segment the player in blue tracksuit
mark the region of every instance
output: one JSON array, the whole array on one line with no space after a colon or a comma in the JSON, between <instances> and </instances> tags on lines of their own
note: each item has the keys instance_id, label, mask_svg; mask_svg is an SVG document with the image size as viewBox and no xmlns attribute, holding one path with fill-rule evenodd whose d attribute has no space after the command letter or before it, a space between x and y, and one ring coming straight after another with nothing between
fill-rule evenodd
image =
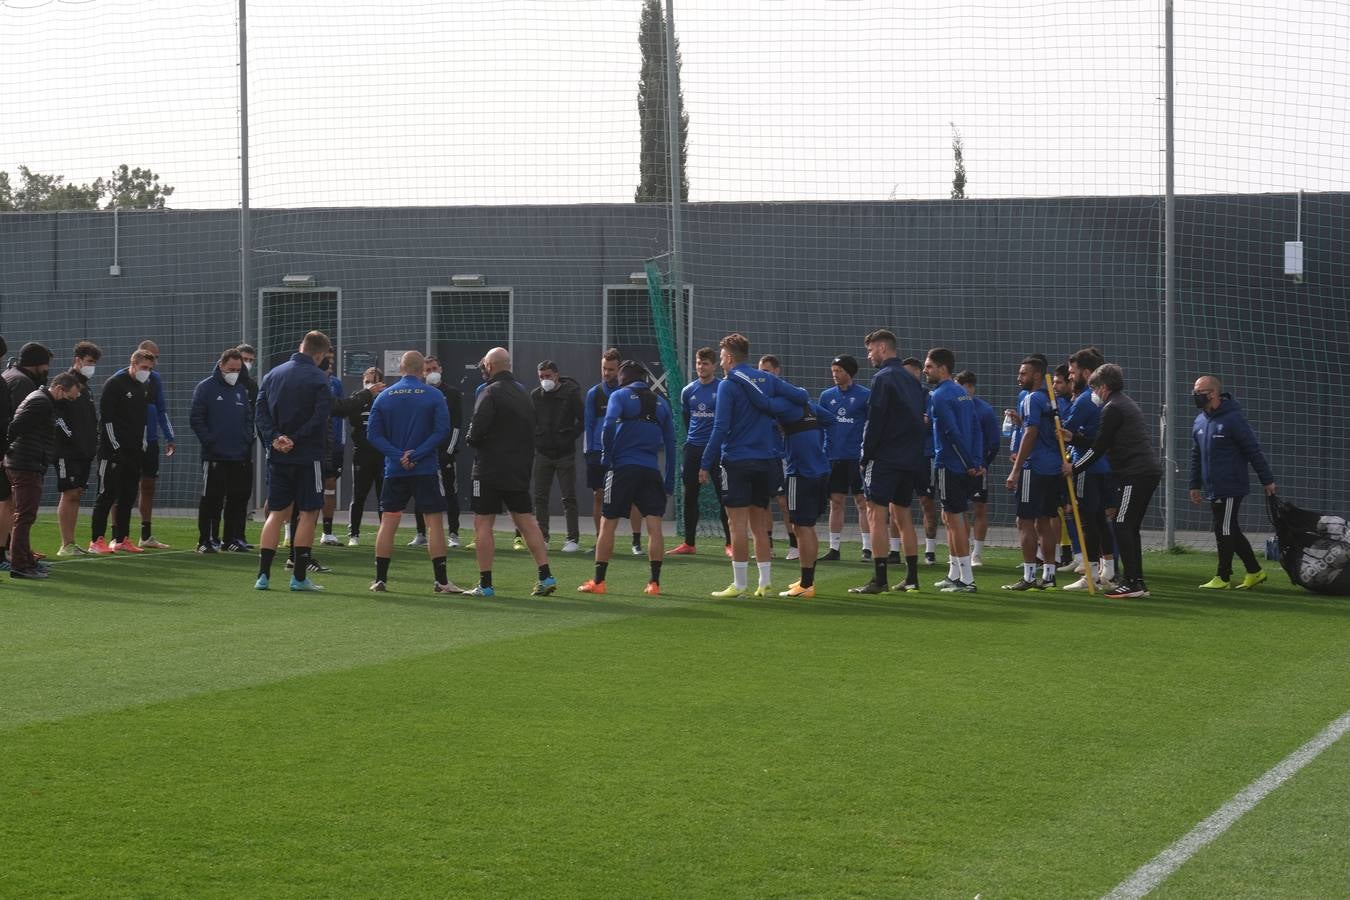
<instances>
[{"instance_id":1,"label":"player in blue tracksuit","mask_svg":"<svg viewBox=\"0 0 1350 900\"><path fill-rule=\"evenodd\" d=\"M800 555L801 577L778 596L814 598L814 575L819 541L815 526L828 504L830 464L825 453L826 412L821 406L810 403L795 403L784 397L775 397L770 404L784 437L786 485L785 494L791 523L795 529Z\"/></svg>"},{"instance_id":2,"label":"player in blue tracksuit","mask_svg":"<svg viewBox=\"0 0 1350 900\"><path fill-rule=\"evenodd\" d=\"M786 493L786 464L785 460L786 450L783 435L780 429L776 434L776 449L784 471L776 493L777 504L788 535L789 549L786 559L798 559L799 553L795 533L788 508ZM768 372L781 379L781 364L777 356L769 353L760 357L757 368ZM772 545L772 507L771 507L770 530L770 545Z\"/></svg>"},{"instance_id":3,"label":"player in blue tracksuit","mask_svg":"<svg viewBox=\"0 0 1350 900\"><path fill-rule=\"evenodd\" d=\"M933 438L936 473L935 492L947 530L950 555L948 576L937 585L945 592L974 592L975 588L967 523L965 515L983 469L983 439L972 398L951 376L955 366L955 355L947 348L934 348L929 351L924 367L925 375L932 388L929 397L929 413Z\"/></svg>"},{"instance_id":4,"label":"player in blue tracksuit","mask_svg":"<svg viewBox=\"0 0 1350 900\"><path fill-rule=\"evenodd\" d=\"M1111 488L1111 471L1107 458L1103 455L1076 476L1074 485L1084 536L1084 551L1087 561L1084 577L1066 586L1064 590L1087 590L1089 576L1093 577L1106 586L1114 575L1114 555L1107 513L1108 507L1114 507ZM1062 415L1061 423L1066 441L1070 446L1070 460L1076 463L1094 442L1100 425L1101 411L1092 398L1092 393L1088 388L1088 377L1105 362L1097 348L1089 347L1073 353L1068 362L1068 379L1073 395L1067 414Z\"/></svg>"},{"instance_id":5,"label":"player in blue tracksuit","mask_svg":"<svg viewBox=\"0 0 1350 900\"><path fill-rule=\"evenodd\" d=\"M198 511L199 540L196 550L200 554L216 553L211 535L220 533L225 547L238 551L245 543L244 532L247 502L251 486L248 480L247 458L252 448L253 414L248 401L248 386L239 379L243 367L242 356L237 349L231 348L223 352L211 376L199 383L194 390L190 411L190 426L200 442L203 479ZM223 511L224 529L217 529Z\"/></svg>"},{"instance_id":6,"label":"player in blue tracksuit","mask_svg":"<svg viewBox=\"0 0 1350 900\"><path fill-rule=\"evenodd\" d=\"M308 578L315 525L322 505L322 471L332 400L327 376L317 364L331 351L331 342L323 332L311 331L303 338L298 351L287 361L268 372L260 387L255 412L257 434L267 450L268 484L268 515L260 539L260 569L255 587L261 591L269 588L271 567L283 525L289 521L292 506L299 506L301 513L293 538L295 564L290 589L302 591L322 590Z\"/></svg>"},{"instance_id":7,"label":"player in blue tracksuit","mask_svg":"<svg viewBox=\"0 0 1350 900\"><path fill-rule=\"evenodd\" d=\"M1199 411L1194 421L1189 486L1189 497L1194 504L1209 501L1218 551L1218 568L1215 578L1199 587L1210 589L1251 589L1266 579L1246 537L1241 531L1238 516L1241 500L1249 493L1248 466L1254 469L1267 497L1276 494L1275 479L1254 431L1237 401L1224 391L1216 376L1203 376L1194 383L1193 399ZM1240 583L1232 583L1232 559L1235 552L1246 567L1246 575Z\"/></svg>"},{"instance_id":8,"label":"player in blue tracksuit","mask_svg":"<svg viewBox=\"0 0 1350 900\"><path fill-rule=\"evenodd\" d=\"M704 347L697 350L695 362L696 378L683 388L680 398L688 430L684 446L682 464L684 542L671 552L682 556L695 553L699 508L700 484L698 474L702 457L712 433L719 379L715 378L716 354L712 348ZM713 479L713 485L718 501L720 519L724 534L724 544L730 553L730 534L726 512L723 506L719 479Z\"/></svg>"},{"instance_id":9,"label":"player in blue tracksuit","mask_svg":"<svg viewBox=\"0 0 1350 900\"><path fill-rule=\"evenodd\" d=\"M1017 518L1023 565L1023 577L1004 588L1010 590L1022 591L1055 588L1056 560L1055 552L1060 531L1058 517L1062 494L1061 473L1063 462L1055 432L1056 417L1045 387L1045 365L1039 357L1027 356L1020 365L1018 375L1019 385L1025 393L1020 405L1021 437L1005 487L1010 491L1018 491ZM1038 579L1035 572L1038 548L1043 562L1042 576Z\"/></svg>"},{"instance_id":10,"label":"player in blue tracksuit","mask_svg":"<svg viewBox=\"0 0 1350 900\"><path fill-rule=\"evenodd\" d=\"M595 576L578 587L580 593L606 594L606 576L618 524L635 507L647 521L650 577L643 594L655 596L660 594L660 576L664 553L662 521L668 497L674 492L675 444L673 416L668 403L651 389L649 372L639 363L629 360L620 363L619 386L610 395L601 431L601 463L605 469L603 519L595 548ZM664 466L659 465L658 454L664 452Z\"/></svg>"},{"instance_id":11,"label":"player in blue tracksuit","mask_svg":"<svg viewBox=\"0 0 1350 900\"><path fill-rule=\"evenodd\" d=\"M929 476L927 484L917 492L921 509L925 538L924 558L927 565L936 564L937 524L939 519L937 506L934 500L934 487L936 480L935 451L931 429L924 427L924 453L929 469ZM919 381L925 392L925 426L931 425L931 402L930 389L923 371L923 363L916 358L910 357L903 361L904 367ZM897 535L894 522L890 539L893 547Z\"/></svg>"},{"instance_id":12,"label":"player in blue tracksuit","mask_svg":"<svg viewBox=\"0 0 1350 900\"><path fill-rule=\"evenodd\" d=\"M375 547L376 576L369 589L376 592L385 592L396 533L410 499L427 526L427 549L434 571L433 593L456 594L464 592L447 578L444 516L447 506L445 491L440 475L439 452L451 433L449 412L442 393L424 382L425 359L420 352L407 351L400 360L400 380L381 391L373 400L366 428L366 441L384 457L384 480L380 498L380 524Z\"/></svg>"},{"instance_id":13,"label":"player in blue tracksuit","mask_svg":"<svg viewBox=\"0 0 1350 900\"><path fill-rule=\"evenodd\" d=\"M749 546L747 528L754 534L759 576L758 596L770 595L771 553L769 542L770 513L768 508L783 472L777 448L777 425L768 407L772 398L778 395L803 404L809 399L808 393L748 364L749 340L736 332L723 338L720 344L720 363L726 376L718 387L713 430L701 461L700 481L706 484L714 467L720 463L720 475L731 531L733 557L733 584L712 595L716 597L740 597L747 592Z\"/></svg>"},{"instance_id":14,"label":"player in blue tracksuit","mask_svg":"<svg viewBox=\"0 0 1350 900\"><path fill-rule=\"evenodd\" d=\"M871 536L859 462L861 442L867 419L867 406L870 390L854 380L858 371L858 361L851 355L841 355L832 360L830 372L835 385L821 393L819 405L823 412L821 419L825 437L825 452L831 466L829 488L830 494L828 551L821 560L839 560L845 514L845 497L851 495L857 508L863 549L871 551Z\"/></svg>"},{"instance_id":15,"label":"player in blue tracksuit","mask_svg":"<svg viewBox=\"0 0 1350 900\"><path fill-rule=\"evenodd\" d=\"M965 389L972 400L981 437L983 473L978 477L970 498L973 506L971 565L976 568L982 566L982 552L988 529L988 471L1000 452L1001 438L1000 420L992 406L976 394L977 377L971 370L965 370L957 374L956 381Z\"/></svg>"},{"instance_id":16,"label":"player in blue tracksuit","mask_svg":"<svg viewBox=\"0 0 1350 900\"><path fill-rule=\"evenodd\" d=\"M869 519L874 547L886 546L890 529L890 505L908 510L915 496L928 481L928 470L924 450L926 396L918 380L903 365L896 353L897 338L892 331L882 329L871 332L865 339L869 362L879 371L874 375L868 400L868 414L860 452L864 492L869 505ZM918 590L917 539L909 514L898 515L907 568L907 577L897 590ZM877 552L873 555L874 575L866 584L848 589L851 593L874 594L889 591L886 555Z\"/></svg>"},{"instance_id":17,"label":"player in blue tracksuit","mask_svg":"<svg viewBox=\"0 0 1350 900\"><path fill-rule=\"evenodd\" d=\"M332 530L337 497L337 485L345 465L346 433L346 416L349 411L344 404L345 398L341 378L336 375L335 355L331 354L321 366L329 375L329 382L333 397L333 416L331 424L329 455L324 467L324 504L322 512L323 543L334 545L339 543Z\"/></svg>"},{"instance_id":18,"label":"player in blue tracksuit","mask_svg":"<svg viewBox=\"0 0 1350 900\"><path fill-rule=\"evenodd\" d=\"M586 462L587 485L593 492L593 521L598 535L602 521L602 513L605 472L601 460L601 440L603 424L607 411L609 397L618 387L618 375L622 354L615 348L611 347L604 351L601 362L601 381L590 389L585 396L584 411L583 456ZM632 533L633 555L641 554L641 517L635 508L630 518Z\"/></svg>"}]
</instances>

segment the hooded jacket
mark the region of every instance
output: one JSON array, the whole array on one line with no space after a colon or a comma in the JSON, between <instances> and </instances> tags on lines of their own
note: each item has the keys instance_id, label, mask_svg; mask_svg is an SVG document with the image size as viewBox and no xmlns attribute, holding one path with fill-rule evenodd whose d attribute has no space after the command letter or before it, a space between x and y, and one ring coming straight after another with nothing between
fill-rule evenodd
<instances>
[{"instance_id":1,"label":"hooded jacket","mask_svg":"<svg viewBox=\"0 0 1350 900\"><path fill-rule=\"evenodd\" d=\"M553 459L569 456L575 453L577 439L585 430L585 417L579 383L574 379L567 376L559 376L557 388L550 392L545 392L542 387L536 388L530 394L535 412L535 449L540 455Z\"/></svg>"},{"instance_id":2,"label":"hooded jacket","mask_svg":"<svg viewBox=\"0 0 1350 900\"><path fill-rule=\"evenodd\" d=\"M194 390L190 410L190 425L201 446L201 459L205 461L242 461L248 457L252 439L253 419L248 400L248 388L241 376L234 385L228 385L218 364L211 376L198 383Z\"/></svg>"},{"instance_id":3,"label":"hooded jacket","mask_svg":"<svg viewBox=\"0 0 1350 900\"><path fill-rule=\"evenodd\" d=\"M1218 407L1213 411L1203 410L1195 418L1192 429L1193 441L1191 456L1190 485L1191 489L1201 489L1207 498L1214 499L1245 496L1249 493L1248 464L1253 467L1262 485L1272 484L1275 479L1257 438L1240 405L1227 393L1223 393Z\"/></svg>"}]
</instances>

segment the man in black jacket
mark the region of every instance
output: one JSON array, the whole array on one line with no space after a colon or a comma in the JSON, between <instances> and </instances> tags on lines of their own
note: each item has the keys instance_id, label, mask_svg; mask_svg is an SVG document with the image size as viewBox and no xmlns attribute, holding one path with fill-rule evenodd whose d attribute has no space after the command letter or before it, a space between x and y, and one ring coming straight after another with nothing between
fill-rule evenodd
<instances>
[{"instance_id":1,"label":"man in black jacket","mask_svg":"<svg viewBox=\"0 0 1350 900\"><path fill-rule=\"evenodd\" d=\"M584 409L579 383L570 377L560 376L557 364L551 360L544 360L538 364L539 387L530 393L535 413L535 454L532 477L534 513L546 543L548 542L549 502L553 481L558 481L566 521L567 535L562 551L568 554L579 551L579 516L576 486L576 441L584 430Z\"/></svg>"},{"instance_id":2,"label":"man in black jacket","mask_svg":"<svg viewBox=\"0 0 1350 900\"><path fill-rule=\"evenodd\" d=\"M4 430L18 407L32 391L46 384L52 354L48 348L36 341L23 344L16 364L6 369L0 377L5 395L5 408L0 411L0 430ZM9 531L13 520L14 508L10 494L10 487L6 484L0 490L0 516L4 523L0 528L0 559L7 553Z\"/></svg>"},{"instance_id":3,"label":"man in black jacket","mask_svg":"<svg viewBox=\"0 0 1350 900\"><path fill-rule=\"evenodd\" d=\"M55 422L59 408L79 396L81 390L77 375L67 372L53 379L50 388L36 388L21 403L7 429L8 447L3 462L13 493L14 509L10 545L10 578L46 578L48 573L37 565L30 543L31 528L36 519L46 467L53 456Z\"/></svg>"},{"instance_id":4,"label":"man in black jacket","mask_svg":"<svg viewBox=\"0 0 1350 900\"><path fill-rule=\"evenodd\" d=\"M476 451L472 474L473 483L472 500L475 528L476 554L481 580L468 594L489 597L494 595L491 570L495 549L493 531L496 515L505 510L509 512L538 566L538 581L531 594L538 596L554 593L557 584L549 569L546 544L533 514L529 486L534 453L534 409L526 390L512 375L510 354L499 346L489 351L479 365L487 383L478 396L466 436L467 441Z\"/></svg>"},{"instance_id":5,"label":"man in black jacket","mask_svg":"<svg viewBox=\"0 0 1350 900\"><path fill-rule=\"evenodd\" d=\"M1099 429L1089 448L1072 463L1064 461L1062 470L1066 478L1084 470L1105 454L1120 488L1115 534L1119 549L1123 573L1119 586L1107 592L1107 598L1129 598L1149 595L1142 572L1141 524L1151 498L1161 479L1163 469L1151 440L1149 425L1136 402L1124 393L1123 372L1119 366L1107 363L1097 368L1087 382L1093 394L1093 402L1102 407Z\"/></svg>"},{"instance_id":6,"label":"man in black jacket","mask_svg":"<svg viewBox=\"0 0 1350 900\"><path fill-rule=\"evenodd\" d=\"M127 368L105 381L100 397L99 492L91 518L91 542L88 549L91 553L108 554L120 551L138 553L145 552L129 539L130 519L140 485L140 471L145 449L145 432L149 403L148 381L156 359L150 351L138 350L132 355ZM115 504L117 509L112 528L113 542L105 541L110 511Z\"/></svg>"},{"instance_id":7,"label":"man in black jacket","mask_svg":"<svg viewBox=\"0 0 1350 900\"><path fill-rule=\"evenodd\" d=\"M381 453L369 443L366 432L374 397L382 389L384 374L378 368L370 367L363 372L363 390L353 394L352 399L360 398L360 408L349 411L347 415L353 446L352 460L353 486L349 508L348 547L359 546L360 527L367 497L373 488L377 507L377 521L379 517L379 497L383 489L383 477L384 459Z\"/></svg>"},{"instance_id":8,"label":"man in black jacket","mask_svg":"<svg viewBox=\"0 0 1350 900\"><path fill-rule=\"evenodd\" d=\"M2 464L0 466L0 569L8 569L9 565L7 557L10 530L12 526L13 515L12 489ZM13 417L14 409L8 390L0 390L0 460L8 450L7 429ZM0 360L4 357L8 349L7 341L0 335Z\"/></svg>"},{"instance_id":9,"label":"man in black jacket","mask_svg":"<svg viewBox=\"0 0 1350 900\"><path fill-rule=\"evenodd\" d=\"M427 385L439 391L444 397L449 415L451 431L438 453L438 472L447 503L446 517L447 545L453 549L461 546L458 536L460 513L456 460L459 438L463 425L463 396L459 389L445 381L443 369L436 356L427 356L424 361L424 380ZM409 542L409 546L426 546L426 526L422 514L415 513L416 536Z\"/></svg>"},{"instance_id":10,"label":"man in black jacket","mask_svg":"<svg viewBox=\"0 0 1350 900\"><path fill-rule=\"evenodd\" d=\"M97 363L101 357L101 349L90 341L81 341L75 345L73 362L69 372L77 377L80 388L78 396L67 402L65 409L58 418L55 436L55 465L59 497L57 511L60 545L58 557L87 555L87 551L74 540L82 496L88 485L89 475L98 446L98 414L89 380L95 373Z\"/></svg>"}]
</instances>

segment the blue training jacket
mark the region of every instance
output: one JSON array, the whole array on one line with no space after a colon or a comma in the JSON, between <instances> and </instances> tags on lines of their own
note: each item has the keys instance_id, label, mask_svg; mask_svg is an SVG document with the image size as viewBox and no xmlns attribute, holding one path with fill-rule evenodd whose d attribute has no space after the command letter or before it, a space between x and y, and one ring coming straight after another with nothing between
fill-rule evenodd
<instances>
[{"instance_id":1,"label":"blue training jacket","mask_svg":"<svg viewBox=\"0 0 1350 900\"><path fill-rule=\"evenodd\" d=\"M227 384L217 364L211 376L198 383L194 390L190 410L190 425L201 445L201 459L205 461L239 461L247 459L251 450L253 427L253 416L248 400L248 386L241 375L234 386Z\"/></svg>"},{"instance_id":2,"label":"blue training jacket","mask_svg":"<svg viewBox=\"0 0 1350 900\"><path fill-rule=\"evenodd\" d=\"M333 418L331 423L332 435L332 446L334 450L342 450L346 444L346 432L345 427L346 421L345 417L338 416ZM342 382L340 378L334 375L329 375L330 388L335 399L342 399L344 395Z\"/></svg>"},{"instance_id":3,"label":"blue training jacket","mask_svg":"<svg viewBox=\"0 0 1350 900\"><path fill-rule=\"evenodd\" d=\"M701 469L712 471L720 460L729 462L780 459L779 436L769 402L775 397L783 397L799 404L809 402L809 393L743 361L734 367L718 385L713 430L701 460Z\"/></svg>"},{"instance_id":4,"label":"blue training jacket","mask_svg":"<svg viewBox=\"0 0 1350 900\"><path fill-rule=\"evenodd\" d=\"M667 494L674 492L675 440L673 419L669 405L665 399L653 393L646 382L638 381L616 389L610 393L605 416L602 423L601 450L601 465L607 469L615 469L627 466L641 466L660 471L657 455L663 448L665 453L664 483ZM644 391L653 401L650 419L644 417L642 395Z\"/></svg>"},{"instance_id":5,"label":"blue training jacket","mask_svg":"<svg viewBox=\"0 0 1350 900\"><path fill-rule=\"evenodd\" d=\"M918 380L894 357L882 363L872 380L860 459L861 463L876 461L910 472L921 473L928 471L924 450L926 395Z\"/></svg>"},{"instance_id":6,"label":"blue training jacket","mask_svg":"<svg viewBox=\"0 0 1350 900\"><path fill-rule=\"evenodd\" d=\"M782 397L776 397L771 402L771 409L784 433L786 474L807 478L823 478L830 473L830 464L825 451L825 441L828 411L815 403L799 404Z\"/></svg>"},{"instance_id":7,"label":"blue training jacket","mask_svg":"<svg viewBox=\"0 0 1350 900\"><path fill-rule=\"evenodd\" d=\"M406 375L375 397L367 423L366 434L368 443L384 456L384 478L391 478L438 474L438 449L450 436L449 412L443 394L416 376ZM412 458L416 464L412 470L404 469L400 461L406 450L412 450Z\"/></svg>"},{"instance_id":8,"label":"blue training jacket","mask_svg":"<svg viewBox=\"0 0 1350 900\"><path fill-rule=\"evenodd\" d=\"M983 462L982 436L976 418L975 407L965 389L952 379L947 379L933 388L929 395L930 416L936 464L950 471L964 474L969 470L980 468Z\"/></svg>"},{"instance_id":9,"label":"blue training jacket","mask_svg":"<svg viewBox=\"0 0 1350 900\"><path fill-rule=\"evenodd\" d=\"M1214 499L1246 496L1249 492L1248 464L1254 469L1262 486L1274 483L1275 479L1257 438L1240 405L1228 393L1222 393L1219 407L1212 413L1203 410L1197 415L1192 427L1193 441L1191 457L1190 488L1202 490L1207 498Z\"/></svg>"},{"instance_id":10,"label":"blue training jacket","mask_svg":"<svg viewBox=\"0 0 1350 900\"><path fill-rule=\"evenodd\" d=\"M591 388L586 394L584 408L583 454L600 454L602 449L602 431L608 407L608 400L613 391L617 389L617 382L612 386L602 381Z\"/></svg>"},{"instance_id":11,"label":"blue training jacket","mask_svg":"<svg viewBox=\"0 0 1350 900\"><path fill-rule=\"evenodd\" d=\"M1087 441L1086 446L1073 445L1070 449L1070 460L1075 463L1085 453L1095 439L1100 426L1101 410L1092 400L1092 392L1085 390L1071 402L1068 414L1062 418L1062 425L1076 437ZM1109 474L1111 470L1107 456L1102 454L1086 469L1089 474Z\"/></svg>"},{"instance_id":12,"label":"blue training jacket","mask_svg":"<svg viewBox=\"0 0 1350 900\"><path fill-rule=\"evenodd\" d=\"M257 434L267 449L269 462L284 464L309 464L326 459L326 435L330 422L332 394L327 376L309 356L296 351L288 361L267 372L260 385L255 410ZM296 446L288 453L278 453L270 447L274 439L282 435L289 437Z\"/></svg>"},{"instance_id":13,"label":"blue training jacket","mask_svg":"<svg viewBox=\"0 0 1350 900\"><path fill-rule=\"evenodd\" d=\"M984 467L988 468L997 458L1001 443L1001 421L998 415L990 404L978 396L972 398L982 439Z\"/></svg>"},{"instance_id":14,"label":"blue training jacket","mask_svg":"<svg viewBox=\"0 0 1350 900\"><path fill-rule=\"evenodd\" d=\"M712 433L716 404L716 393L720 380L715 378L709 384L703 384L698 378L691 382L682 390L680 398L688 428L686 443L705 448Z\"/></svg>"},{"instance_id":15,"label":"blue training jacket","mask_svg":"<svg viewBox=\"0 0 1350 900\"><path fill-rule=\"evenodd\" d=\"M823 413L821 417L825 432L825 453L830 461L858 461L867 418L869 389L855 381L846 391L834 386L820 394L819 405Z\"/></svg>"},{"instance_id":16,"label":"blue training jacket","mask_svg":"<svg viewBox=\"0 0 1350 900\"><path fill-rule=\"evenodd\" d=\"M1047 391L1040 389L1028 392L1021 400L1021 415L1024 429L1037 426L1036 442L1023 464L1024 469L1038 475L1059 475L1063 461L1055 431L1057 420Z\"/></svg>"}]
</instances>

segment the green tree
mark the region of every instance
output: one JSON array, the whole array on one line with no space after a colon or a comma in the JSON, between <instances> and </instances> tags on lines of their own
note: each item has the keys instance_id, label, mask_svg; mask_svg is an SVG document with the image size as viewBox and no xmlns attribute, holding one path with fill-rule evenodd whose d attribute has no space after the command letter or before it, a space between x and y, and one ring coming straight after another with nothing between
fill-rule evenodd
<instances>
[{"instance_id":1,"label":"green tree","mask_svg":"<svg viewBox=\"0 0 1350 900\"><path fill-rule=\"evenodd\" d=\"M670 202L670 194L666 49L664 19L661 0L644 0L641 18L639 38L642 62L638 93L641 141L640 158L640 182L635 192L635 202ZM681 89L677 96L679 111L679 134L680 196L682 200L688 200L687 156L688 118ZM681 61L677 39L675 45L675 66L678 78Z\"/></svg>"},{"instance_id":2,"label":"green tree","mask_svg":"<svg viewBox=\"0 0 1350 900\"><path fill-rule=\"evenodd\" d=\"M13 186L8 172L0 171L0 211L42 211L110 209L116 207L127 209L162 209L175 188L160 183L159 176L148 169L132 168L123 163L108 179L98 178L91 184L68 183L64 176L39 173L21 165L19 169L20 182L17 188Z\"/></svg>"},{"instance_id":3,"label":"green tree","mask_svg":"<svg viewBox=\"0 0 1350 900\"><path fill-rule=\"evenodd\" d=\"M967 179L963 153L963 138L960 132L953 123L949 123L952 130L952 148L954 156L954 174L951 193L951 199L965 199L965 190Z\"/></svg>"}]
</instances>

